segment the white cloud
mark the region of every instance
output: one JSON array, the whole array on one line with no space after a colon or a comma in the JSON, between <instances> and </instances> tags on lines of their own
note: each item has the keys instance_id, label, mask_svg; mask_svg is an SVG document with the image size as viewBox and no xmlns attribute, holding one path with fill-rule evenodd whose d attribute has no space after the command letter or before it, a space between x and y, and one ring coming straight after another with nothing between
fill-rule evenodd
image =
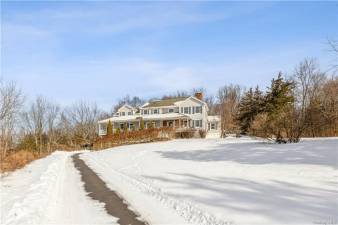
<instances>
[{"instance_id":1,"label":"white cloud","mask_svg":"<svg viewBox=\"0 0 338 225\"><path fill-rule=\"evenodd\" d=\"M163 29L171 26L210 22L223 20L251 13L262 7L267 7L266 4L229 5L225 8L216 8L212 10L204 10L203 3L193 2L184 2L180 3L160 2L156 4L150 3L140 3L120 4L117 2L88 2L75 5L69 4L68 8L66 2L63 6L55 4L53 9L49 8L36 10L15 12L5 16L3 23L6 23L6 18L10 18L11 23L15 23L18 25L31 25L49 32L54 33L67 32L75 30L80 33L95 34L102 34L128 32L137 29ZM2 11L6 14L6 10Z\"/></svg>"}]
</instances>

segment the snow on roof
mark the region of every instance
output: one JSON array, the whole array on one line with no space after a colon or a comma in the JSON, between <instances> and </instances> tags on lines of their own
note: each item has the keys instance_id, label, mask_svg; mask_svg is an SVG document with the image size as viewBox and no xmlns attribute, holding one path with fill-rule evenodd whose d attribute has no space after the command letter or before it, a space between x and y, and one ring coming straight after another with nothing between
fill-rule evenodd
<instances>
[{"instance_id":1,"label":"snow on roof","mask_svg":"<svg viewBox=\"0 0 338 225\"><path fill-rule=\"evenodd\" d=\"M118 110L119 110L124 107L134 110L136 109L128 104L125 104L121 106Z\"/></svg>"},{"instance_id":2,"label":"snow on roof","mask_svg":"<svg viewBox=\"0 0 338 225\"><path fill-rule=\"evenodd\" d=\"M176 102L185 100L190 97L189 96L187 97L178 97L165 99L161 100L157 100L151 101L146 105L146 104L142 107L146 108L153 107L170 106L174 106L174 102L175 104Z\"/></svg>"},{"instance_id":3,"label":"snow on roof","mask_svg":"<svg viewBox=\"0 0 338 225\"><path fill-rule=\"evenodd\" d=\"M216 122L220 121L220 116L216 115L212 116L208 116L207 119L208 121L212 121Z\"/></svg>"},{"instance_id":4,"label":"snow on roof","mask_svg":"<svg viewBox=\"0 0 338 225\"><path fill-rule=\"evenodd\" d=\"M149 120L157 120L170 119L187 118L188 116L183 114L177 113L172 113L168 114L160 114L142 115L134 115L117 117L113 117L99 121L98 123L108 123L110 119L111 122L118 122L133 121L137 121L142 117L144 121Z\"/></svg>"},{"instance_id":5,"label":"snow on roof","mask_svg":"<svg viewBox=\"0 0 338 225\"><path fill-rule=\"evenodd\" d=\"M129 115L129 116L113 117L108 118L103 120L98 121L98 123L108 123L109 121L114 122L119 122L130 121L137 120L136 118L140 116L136 115Z\"/></svg>"}]
</instances>

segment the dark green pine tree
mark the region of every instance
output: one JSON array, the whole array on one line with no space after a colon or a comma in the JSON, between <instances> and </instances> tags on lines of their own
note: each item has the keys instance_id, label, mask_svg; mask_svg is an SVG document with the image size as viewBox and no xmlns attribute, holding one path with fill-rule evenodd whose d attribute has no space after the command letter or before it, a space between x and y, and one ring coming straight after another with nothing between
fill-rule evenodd
<instances>
[{"instance_id":1,"label":"dark green pine tree","mask_svg":"<svg viewBox=\"0 0 338 225\"><path fill-rule=\"evenodd\" d=\"M265 101L265 111L268 115L268 120L270 125L272 125L272 132L276 137L277 142L282 140L282 133L283 125L287 111L290 110L290 106L294 103L294 98L293 93L294 83L291 81L284 80L280 72L277 79L273 79L271 83L271 87L269 89L266 94Z\"/></svg>"},{"instance_id":2,"label":"dark green pine tree","mask_svg":"<svg viewBox=\"0 0 338 225\"><path fill-rule=\"evenodd\" d=\"M292 92L294 85L292 81L284 81L284 80L281 73L280 72L277 78L278 79L273 79L271 83L271 87L269 89L266 94L265 101L265 112L272 116L277 115L282 111L285 107L294 102L294 97L292 93Z\"/></svg>"},{"instance_id":3,"label":"dark green pine tree","mask_svg":"<svg viewBox=\"0 0 338 225\"><path fill-rule=\"evenodd\" d=\"M264 96L262 92L257 85L253 94L253 112L254 116L259 115L257 114L261 113L265 111L265 101Z\"/></svg>"},{"instance_id":4,"label":"dark green pine tree","mask_svg":"<svg viewBox=\"0 0 338 225\"><path fill-rule=\"evenodd\" d=\"M238 113L237 118L239 122L240 128L242 133L247 133L247 132L254 117L253 106L253 92L251 87L244 95L241 99L238 108Z\"/></svg>"}]
</instances>

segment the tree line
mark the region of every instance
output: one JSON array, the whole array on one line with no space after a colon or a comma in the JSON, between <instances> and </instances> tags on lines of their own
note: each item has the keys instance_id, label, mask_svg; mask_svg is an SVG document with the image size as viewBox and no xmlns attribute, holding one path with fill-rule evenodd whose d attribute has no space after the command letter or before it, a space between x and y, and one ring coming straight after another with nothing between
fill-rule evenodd
<instances>
[{"instance_id":1,"label":"tree line","mask_svg":"<svg viewBox=\"0 0 338 225\"><path fill-rule=\"evenodd\" d=\"M313 59L306 59L297 66L292 75L287 77L280 73L272 80L270 86L263 90L259 86L247 89L239 85L232 84L221 87L215 95L204 95L204 100L208 105L210 114L221 115L221 134L224 138L228 133L247 134L257 136L274 138L279 141L288 142L298 142L300 137L338 136L338 78L332 73L320 71L317 61ZM40 152L45 151L50 152L56 149L78 149L82 146L94 142L97 137L97 120L112 116L120 106L126 103L139 108L146 100L136 96L132 97L128 96L121 98L109 113L102 110L94 103L80 101L70 106L64 107L41 96L36 97L34 101L27 103L24 95L15 83L0 80L0 141L1 157L5 156L9 150L22 149ZM162 99L173 97L189 96L196 92L207 93L202 87L188 91L182 91L162 96Z\"/></svg>"},{"instance_id":2,"label":"tree line","mask_svg":"<svg viewBox=\"0 0 338 225\"><path fill-rule=\"evenodd\" d=\"M78 149L84 144L93 142L96 137L96 124L102 113L95 103L90 103L83 101L77 102L70 106L62 108L59 104L52 102L41 96L36 97L36 99L25 106L25 98L22 92L15 83L11 82L0 81L0 140L1 158L5 157L9 150L32 150L40 153L43 151L51 152L57 149Z\"/></svg>"},{"instance_id":3,"label":"tree line","mask_svg":"<svg viewBox=\"0 0 338 225\"><path fill-rule=\"evenodd\" d=\"M280 73L271 81L270 86L264 91L258 87L250 88L246 90L237 85L227 85L219 89L218 96L218 106L216 105L221 116L222 127L221 129L223 138L228 133L250 134L255 136L275 138L279 142L298 142L301 137L338 136L338 77L333 74L326 73L320 70L317 61L313 59L304 59L295 69L292 75L287 77Z\"/></svg>"}]
</instances>

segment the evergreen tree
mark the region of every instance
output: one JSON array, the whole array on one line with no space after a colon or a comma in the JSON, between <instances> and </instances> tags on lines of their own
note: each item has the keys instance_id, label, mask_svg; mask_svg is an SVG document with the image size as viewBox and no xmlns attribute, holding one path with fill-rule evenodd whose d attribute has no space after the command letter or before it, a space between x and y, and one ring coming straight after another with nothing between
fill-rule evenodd
<instances>
[{"instance_id":1,"label":"evergreen tree","mask_svg":"<svg viewBox=\"0 0 338 225\"><path fill-rule=\"evenodd\" d=\"M140 124L140 130L143 130L144 128L144 121L141 117Z\"/></svg>"},{"instance_id":2,"label":"evergreen tree","mask_svg":"<svg viewBox=\"0 0 338 225\"><path fill-rule=\"evenodd\" d=\"M252 104L253 110L252 108L254 116L259 115L257 114L261 113L265 111L265 102L263 93L260 90L258 86L256 86L256 88L253 94L253 106Z\"/></svg>"},{"instance_id":3,"label":"evergreen tree","mask_svg":"<svg viewBox=\"0 0 338 225\"><path fill-rule=\"evenodd\" d=\"M286 117L290 114L288 113L293 107L294 100L293 91L294 85L292 81L285 81L283 78L280 72L277 79L273 79L270 87L266 94L265 101L265 107L264 111L268 114L268 122L271 128L270 132L276 136L277 141L281 141L283 135L282 133L285 122L288 118Z\"/></svg>"},{"instance_id":4,"label":"evergreen tree","mask_svg":"<svg viewBox=\"0 0 338 225\"><path fill-rule=\"evenodd\" d=\"M245 92L243 97L241 99L238 108L238 113L237 118L239 122L240 128L242 133L247 133L248 130L250 126L250 124L254 118L253 107L253 92L251 87L247 92Z\"/></svg>"},{"instance_id":5,"label":"evergreen tree","mask_svg":"<svg viewBox=\"0 0 338 225\"><path fill-rule=\"evenodd\" d=\"M288 105L289 105L294 102L294 97L292 91L294 86L292 81L284 81L284 80L281 73L280 72L277 79L273 79L271 83L271 87L269 89L266 94L265 101L265 111L271 115L277 114L281 112Z\"/></svg>"},{"instance_id":6,"label":"evergreen tree","mask_svg":"<svg viewBox=\"0 0 338 225\"><path fill-rule=\"evenodd\" d=\"M107 125L107 133L108 137L110 135L112 135L113 131L112 121L111 123L110 119Z\"/></svg>"},{"instance_id":7,"label":"evergreen tree","mask_svg":"<svg viewBox=\"0 0 338 225\"><path fill-rule=\"evenodd\" d=\"M124 132L128 132L128 124L126 123L124 123L124 127L122 128L124 128Z\"/></svg>"}]
</instances>

